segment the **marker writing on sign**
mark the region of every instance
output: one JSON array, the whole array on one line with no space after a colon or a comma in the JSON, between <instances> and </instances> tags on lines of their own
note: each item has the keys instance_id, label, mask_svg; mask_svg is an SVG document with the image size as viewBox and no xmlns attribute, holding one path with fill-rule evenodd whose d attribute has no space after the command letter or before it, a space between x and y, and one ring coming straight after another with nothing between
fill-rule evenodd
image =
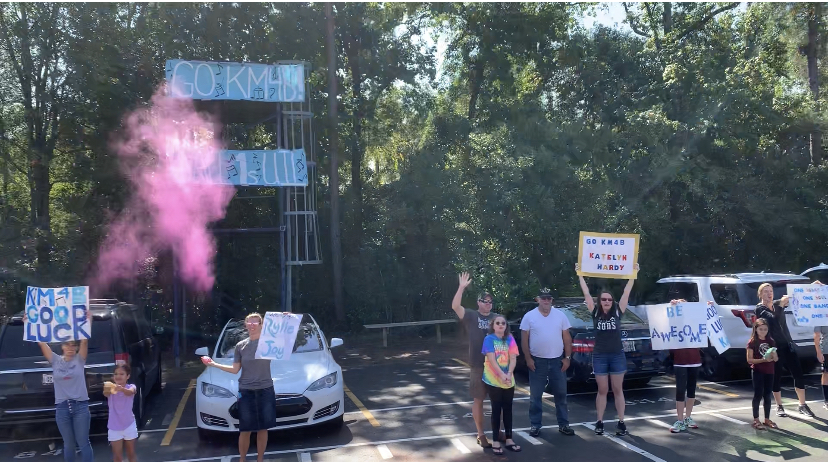
<instances>
[{"instance_id":1,"label":"marker writing on sign","mask_svg":"<svg viewBox=\"0 0 828 462\"><path fill-rule=\"evenodd\" d=\"M84 329L88 321L86 307L82 305L76 305L69 308L65 306L58 306L53 309L47 306L38 307L31 305L26 310L27 321L25 334L27 341L51 342L56 341L62 342L72 340L90 339L91 337Z\"/></svg>"}]
</instances>

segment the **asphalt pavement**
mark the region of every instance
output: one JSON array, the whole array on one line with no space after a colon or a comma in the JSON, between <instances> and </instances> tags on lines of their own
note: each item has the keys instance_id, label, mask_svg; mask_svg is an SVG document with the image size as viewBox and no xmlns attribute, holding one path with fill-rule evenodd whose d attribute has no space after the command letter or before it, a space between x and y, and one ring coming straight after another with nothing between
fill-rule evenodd
<instances>
[{"instance_id":1,"label":"asphalt pavement","mask_svg":"<svg viewBox=\"0 0 828 462\"><path fill-rule=\"evenodd\" d=\"M558 433L552 397L547 395L544 406L544 429L538 438L528 436L528 381L525 374L517 374L518 387L514 401L515 439L524 451L497 456L477 446L468 393L468 369L464 361L467 349L462 343L430 344L430 349L365 347L335 349L347 389L344 426L339 429L320 427L270 432L267 461L336 461L515 460L559 460L609 462L646 461L828 461L828 412L823 407L818 373L808 375L806 393L817 418L807 418L796 413L795 396L790 380L783 381L783 395L790 418L771 417L780 425L780 430L758 431L750 427L752 389L748 379L716 383L702 382L697 392L698 403L692 415L701 428L674 435L668 429L674 421L674 389L671 376L656 377L645 387L626 390L628 437L596 436L590 427L595 420L594 389L571 390L568 396L569 419L577 435L568 437ZM199 369L186 373L166 374L162 392L152 395L148 402L147 419L136 445L140 462L238 462L237 434L211 435L209 442L199 438L196 427L194 379ZM62 443L55 425L0 427L0 460L63 461ZM91 430L96 461L109 461L113 458L106 437L106 422L95 422ZM608 435L614 435L615 412L611 395L605 419Z\"/></svg>"}]
</instances>

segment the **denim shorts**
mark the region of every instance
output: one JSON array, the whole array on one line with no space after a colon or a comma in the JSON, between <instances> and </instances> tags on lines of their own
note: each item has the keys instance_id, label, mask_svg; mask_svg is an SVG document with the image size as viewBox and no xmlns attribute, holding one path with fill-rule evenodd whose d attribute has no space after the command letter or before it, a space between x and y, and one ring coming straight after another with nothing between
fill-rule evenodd
<instances>
[{"instance_id":1,"label":"denim shorts","mask_svg":"<svg viewBox=\"0 0 828 462\"><path fill-rule=\"evenodd\" d=\"M240 390L240 397L238 401L239 421L239 431L244 432L266 430L276 426L276 404L274 388L269 386L268 388L253 390Z\"/></svg>"},{"instance_id":2,"label":"denim shorts","mask_svg":"<svg viewBox=\"0 0 828 462\"><path fill-rule=\"evenodd\" d=\"M627 362L624 352L617 353L603 353L593 354L592 360L593 366L593 371L595 376L617 375L624 374L627 370Z\"/></svg>"}]
</instances>

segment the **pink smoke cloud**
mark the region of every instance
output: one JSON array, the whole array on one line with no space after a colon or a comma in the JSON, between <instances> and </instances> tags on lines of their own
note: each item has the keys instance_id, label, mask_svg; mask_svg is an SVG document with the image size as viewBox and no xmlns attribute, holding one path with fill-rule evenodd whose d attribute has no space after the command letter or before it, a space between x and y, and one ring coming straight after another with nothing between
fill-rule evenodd
<instances>
[{"instance_id":1,"label":"pink smoke cloud","mask_svg":"<svg viewBox=\"0 0 828 462\"><path fill-rule=\"evenodd\" d=\"M131 184L131 195L125 207L109 224L108 233L101 247L91 285L99 291L105 291L118 281L134 279L141 263L165 250L171 250L183 282L196 291L208 291L214 284L214 258L217 246L208 225L223 218L227 207L234 194L234 186L199 183L193 180L194 173L219 162L219 153L223 148L220 142L221 126L208 115L196 112L191 100L167 97L162 87L153 96L149 106L135 110L125 118L123 134L111 144L118 156L121 170Z\"/></svg>"}]
</instances>

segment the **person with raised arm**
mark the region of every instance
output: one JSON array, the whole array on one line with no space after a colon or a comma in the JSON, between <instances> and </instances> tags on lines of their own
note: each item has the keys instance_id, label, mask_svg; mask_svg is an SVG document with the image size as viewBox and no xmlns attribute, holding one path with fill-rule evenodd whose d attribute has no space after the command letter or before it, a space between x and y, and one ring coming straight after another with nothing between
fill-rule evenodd
<instances>
[{"instance_id":1,"label":"person with raised arm","mask_svg":"<svg viewBox=\"0 0 828 462\"><path fill-rule=\"evenodd\" d=\"M268 429L276 427L276 400L271 371L271 359L256 359L255 356L263 325L263 318L258 312L246 315L245 324L249 337L239 342L235 347L232 365L220 365L207 356L202 357L202 362L209 367L214 367L235 374L242 371L238 380L239 388L238 410L239 414L239 442L240 462L245 462L252 432L257 432L257 462L263 462L268 439Z\"/></svg>"},{"instance_id":2,"label":"person with raised arm","mask_svg":"<svg viewBox=\"0 0 828 462\"><path fill-rule=\"evenodd\" d=\"M670 428L670 433L679 433L688 429L699 429L698 425L691 416L695 401L695 394L698 378L698 370L701 365L701 348L678 348L670 350L673 357L673 363L676 387L676 410L677 420ZM671 305L687 302L683 299L671 299ZM708 306L712 306L714 302L708 301Z\"/></svg>"},{"instance_id":3,"label":"person with raised arm","mask_svg":"<svg viewBox=\"0 0 828 462\"><path fill-rule=\"evenodd\" d=\"M477 310L466 309L461 305L463 294L471 283L470 273L464 272L459 275L459 286L452 302L452 308L465 327L468 336L470 376L469 389L473 402L472 411L473 418L477 431L477 444L484 448L492 447L485 435L483 423L483 405L487 392L483 378L485 356L481 353L484 339L488 333L490 324L494 316L492 312L493 302L493 296L487 292L482 292L477 299Z\"/></svg>"},{"instance_id":4,"label":"person with raised arm","mask_svg":"<svg viewBox=\"0 0 828 462\"><path fill-rule=\"evenodd\" d=\"M621 318L626 312L630 295L635 280L631 275L617 304L609 291L603 290L599 292L599 310L590 293L589 288L583 276L579 274L579 281L585 300L585 304L592 315L593 324L595 331L595 340L592 358L594 375L598 386L598 392L596 398L597 421L595 425L595 433L599 435L604 433L603 416L606 408L608 391L611 383L618 420L616 428L616 435L623 436L629 434L624 421L625 401L623 390L623 379L627 369L627 362L622 343L621 326ZM580 264L575 264L576 272L580 271ZM637 263L634 270L640 270Z\"/></svg>"},{"instance_id":5,"label":"person with raised arm","mask_svg":"<svg viewBox=\"0 0 828 462\"><path fill-rule=\"evenodd\" d=\"M93 462L94 457L89 435L91 416L89 409L89 400L85 372L85 365L88 353L88 339L81 339L80 341L72 340L61 342L62 355L55 354L47 343L37 342L46 360L51 364L53 371L53 383L55 395L56 415L56 422L64 443L63 452L65 462L75 462L76 448L80 449L82 462ZM87 308L87 322L91 323L93 318L91 310Z\"/></svg>"}]
</instances>

